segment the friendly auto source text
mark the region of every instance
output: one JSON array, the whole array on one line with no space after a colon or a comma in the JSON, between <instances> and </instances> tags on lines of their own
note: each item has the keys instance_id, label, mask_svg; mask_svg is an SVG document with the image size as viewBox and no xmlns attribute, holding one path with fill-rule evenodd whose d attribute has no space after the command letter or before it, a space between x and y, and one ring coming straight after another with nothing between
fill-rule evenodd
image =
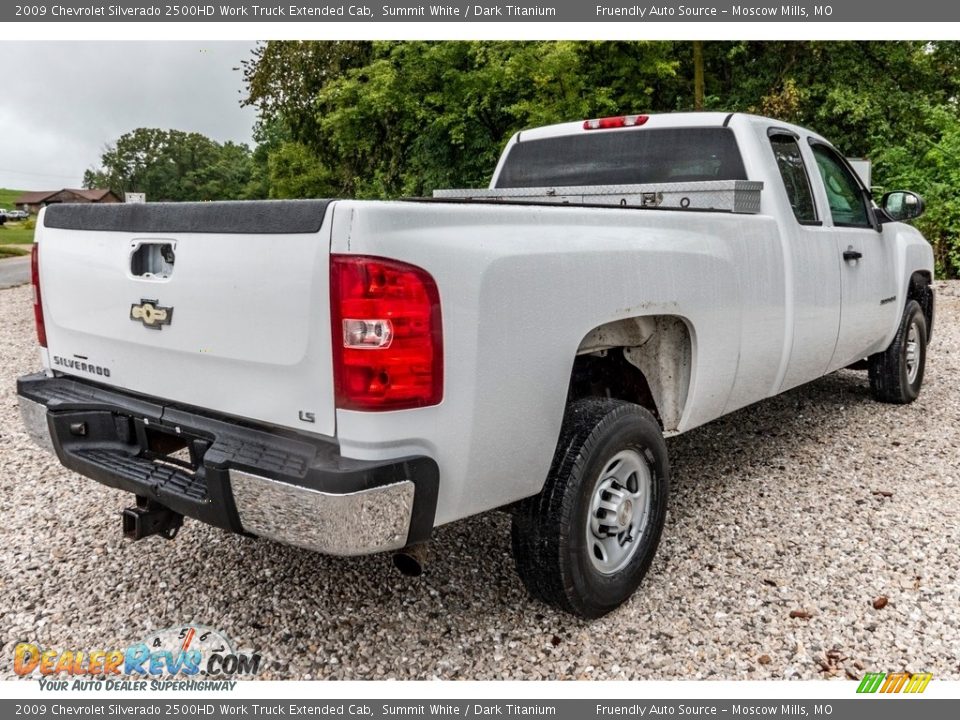
<instances>
[{"instance_id":1,"label":"friendly auto source text","mask_svg":"<svg viewBox=\"0 0 960 720\"><path fill-rule=\"evenodd\" d=\"M646 17L714 17L718 18L763 16L768 17L780 17L803 18L813 16L828 17L834 13L831 5L816 5L812 7L797 5L776 5L760 7L732 5L728 8L704 6L680 5L676 7L657 5L610 6L597 4L595 12L598 18L628 17L642 19Z\"/></svg>"}]
</instances>

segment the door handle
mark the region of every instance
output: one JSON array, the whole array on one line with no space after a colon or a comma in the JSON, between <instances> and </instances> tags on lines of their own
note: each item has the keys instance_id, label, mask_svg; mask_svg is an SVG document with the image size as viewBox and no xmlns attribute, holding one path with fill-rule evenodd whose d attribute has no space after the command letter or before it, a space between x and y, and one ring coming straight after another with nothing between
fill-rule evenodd
<instances>
[{"instance_id":1,"label":"door handle","mask_svg":"<svg viewBox=\"0 0 960 720\"><path fill-rule=\"evenodd\" d=\"M862 258L862 253L851 248L843 251L843 259L846 261L851 261L858 260Z\"/></svg>"}]
</instances>

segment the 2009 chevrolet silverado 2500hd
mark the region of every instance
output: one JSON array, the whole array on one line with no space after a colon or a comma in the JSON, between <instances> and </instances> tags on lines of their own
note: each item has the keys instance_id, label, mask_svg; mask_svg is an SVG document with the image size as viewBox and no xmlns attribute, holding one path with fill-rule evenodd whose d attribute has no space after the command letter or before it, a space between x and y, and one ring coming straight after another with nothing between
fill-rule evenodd
<instances>
[{"instance_id":1,"label":"2009 chevrolet silverado 2500hd","mask_svg":"<svg viewBox=\"0 0 960 720\"><path fill-rule=\"evenodd\" d=\"M934 311L932 250L918 231L903 223L923 211L921 199L906 190L886 194L878 207L848 162L820 135L774 120L740 114L699 113L605 118L523 131L509 141L487 190L441 191L434 198L405 201L308 200L230 203L50 206L40 218L32 267L43 372L19 379L20 405L27 430L72 470L137 496L122 518L127 536L174 535L184 515L231 530L338 555L407 550L398 558L410 565L435 526L507 505L513 516L513 548L520 577L533 596L583 616L597 617L627 600L651 563L664 525L670 474L664 439L848 365L868 366L871 389L882 402L910 403L920 391Z\"/></svg>"}]
</instances>

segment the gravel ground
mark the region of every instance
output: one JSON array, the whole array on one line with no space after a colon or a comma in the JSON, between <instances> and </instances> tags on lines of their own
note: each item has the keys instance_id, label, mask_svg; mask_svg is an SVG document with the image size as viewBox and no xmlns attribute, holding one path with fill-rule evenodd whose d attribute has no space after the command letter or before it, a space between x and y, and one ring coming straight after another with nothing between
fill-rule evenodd
<instances>
[{"instance_id":1,"label":"gravel ground","mask_svg":"<svg viewBox=\"0 0 960 720\"><path fill-rule=\"evenodd\" d=\"M593 624L573 619L527 599L515 574L509 552L509 519L495 512L438 530L428 574L416 581L398 576L387 556L341 560L233 535L188 520L175 543L153 538L134 544L122 541L118 513L131 498L67 471L20 432L14 378L37 367L29 286L0 291L0 582L5 599L0 609L0 675L11 676L13 645L22 639L63 648L123 647L150 631L191 621L221 628L240 647L259 649L271 661L264 678L650 679L859 677L864 670L931 672L938 678L960 679L960 323L960 282L939 284L938 321L923 393L913 406L897 407L873 403L863 374L843 371L669 441L675 491L660 552L642 588L624 608Z\"/></svg>"}]
</instances>

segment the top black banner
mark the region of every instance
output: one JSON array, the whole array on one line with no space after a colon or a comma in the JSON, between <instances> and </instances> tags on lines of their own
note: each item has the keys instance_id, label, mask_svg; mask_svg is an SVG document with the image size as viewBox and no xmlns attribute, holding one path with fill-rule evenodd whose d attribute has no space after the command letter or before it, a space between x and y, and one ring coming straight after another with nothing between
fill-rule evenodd
<instances>
[{"instance_id":1,"label":"top black banner","mask_svg":"<svg viewBox=\"0 0 960 720\"><path fill-rule=\"evenodd\" d=\"M540 3L458 2L361 2L333 3L314 0L229 0L213 3L153 3L140 0L63 0L59 2L37 0L28 4L4 4L0 9L0 22L118 22L122 21L201 22L505 22L764 22L941 22L954 20L960 13L955 5L936 0L914 0L909 3L886 0L858 1L836 0L832 3L783 4L753 0L745 2L661 0L657 2L591 2L587 0L558 0Z\"/></svg>"}]
</instances>

